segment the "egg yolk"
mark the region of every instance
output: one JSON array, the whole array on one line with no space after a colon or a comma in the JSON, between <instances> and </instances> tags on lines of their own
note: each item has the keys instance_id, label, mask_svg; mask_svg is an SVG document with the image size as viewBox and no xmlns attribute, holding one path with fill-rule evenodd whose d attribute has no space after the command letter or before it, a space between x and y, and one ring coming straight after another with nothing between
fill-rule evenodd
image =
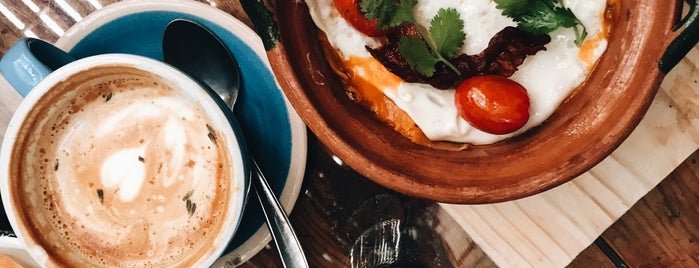
<instances>
[{"instance_id":1,"label":"egg yolk","mask_svg":"<svg viewBox=\"0 0 699 268\"><path fill-rule=\"evenodd\" d=\"M415 123L406 112L397 107L395 103L384 94L384 90L391 90L396 91L404 81L399 77L387 70L379 61L372 57L367 57L351 56L347 59L342 59L339 52L334 49L325 39L324 42L324 48L329 60L330 65L341 78L344 83L349 94L354 101L361 104L371 111L383 122L387 124L414 142L421 144L439 147L448 147L453 145L448 144L442 145L429 140L424 133Z\"/></svg>"}]
</instances>

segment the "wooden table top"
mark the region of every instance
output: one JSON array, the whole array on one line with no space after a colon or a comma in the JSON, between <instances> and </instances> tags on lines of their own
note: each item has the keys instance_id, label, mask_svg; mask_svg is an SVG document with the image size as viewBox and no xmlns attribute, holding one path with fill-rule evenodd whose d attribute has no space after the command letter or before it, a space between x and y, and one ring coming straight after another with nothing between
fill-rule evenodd
<instances>
[{"instance_id":1,"label":"wooden table top","mask_svg":"<svg viewBox=\"0 0 699 268\"><path fill-rule=\"evenodd\" d=\"M500 256L489 255L480 237L469 234L441 204L407 197L383 188L362 177L347 167L337 163L330 152L309 133L309 142L306 174L300 196L290 217L312 267L348 267L353 261L350 251L359 238L378 223L395 218L400 219L411 236L403 241L399 262L384 267L495 267ZM569 263L568 267L699 267L699 150L693 153L604 232L591 244ZM33 35L51 42L57 40L63 32L80 19L99 8L117 0L0 0L0 57L16 41L26 35ZM281 267L274 245L270 245L240 267ZM237 1L204 0L199 1L213 5L250 24ZM697 85L699 76L682 79L683 83ZM0 95L0 105L7 105L8 100ZM56 24L47 25L45 17L51 18ZM2 117L9 118L11 111L3 111ZM350 195L346 189L362 189ZM690 121L699 118L699 114L694 114ZM36 7L29 7L27 3L33 3ZM696 66L696 62L686 63Z\"/></svg>"}]
</instances>

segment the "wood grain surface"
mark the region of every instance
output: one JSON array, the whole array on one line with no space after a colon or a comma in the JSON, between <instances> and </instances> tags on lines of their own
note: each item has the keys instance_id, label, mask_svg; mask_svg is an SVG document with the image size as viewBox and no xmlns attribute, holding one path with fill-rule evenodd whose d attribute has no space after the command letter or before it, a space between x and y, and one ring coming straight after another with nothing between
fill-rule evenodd
<instances>
[{"instance_id":1,"label":"wood grain surface","mask_svg":"<svg viewBox=\"0 0 699 268\"><path fill-rule=\"evenodd\" d=\"M665 80L653 106L641 125L610 161L604 161L602 168L544 194L513 203L462 208L459 213L432 202L410 198L388 190L370 182L338 161L311 135L309 142L309 156L303 189L291 218L307 254L312 267L349 267L352 262L351 247L370 227L387 219L401 219L414 236L406 240L406 254L411 256L386 267L478 267L511 266L527 267L699 267L699 163L697 120L699 116L699 89L697 69L699 54L696 48ZM23 23L19 28L4 11L0 17L0 55L23 35L37 36L53 42L61 35L46 24L49 17L64 31L77 21L56 0L0 0L1 4ZM270 245L241 267L281 267L274 246ZM2 133L20 99L14 92L2 92L0 99L0 122ZM215 6L249 23L237 1L201 1ZM82 18L98 8L87 1L65 0ZM480 219L472 217L463 211L479 211ZM117 1L95 0L101 7ZM33 2L36 8L28 6L25 2ZM473 227L480 222L483 229Z\"/></svg>"},{"instance_id":2,"label":"wood grain surface","mask_svg":"<svg viewBox=\"0 0 699 268\"><path fill-rule=\"evenodd\" d=\"M655 188L636 204L619 220L603 233L601 237L618 257L615 263L610 260L597 244L589 245L568 267L605 267L625 265L627 267L699 267L699 162L699 151L696 151Z\"/></svg>"},{"instance_id":3,"label":"wood grain surface","mask_svg":"<svg viewBox=\"0 0 699 268\"><path fill-rule=\"evenodd\" d=\"M497 264L504 266L565 266L646 194L650 191L697 149L699 138L697 104L699 100L699 91L697 62L699 51L695 48L665 79L648 112L640 124L621 146L599 165L570 182L541 194L511 202L480 206L444 206Z\"/></svg>"}]
</instances>

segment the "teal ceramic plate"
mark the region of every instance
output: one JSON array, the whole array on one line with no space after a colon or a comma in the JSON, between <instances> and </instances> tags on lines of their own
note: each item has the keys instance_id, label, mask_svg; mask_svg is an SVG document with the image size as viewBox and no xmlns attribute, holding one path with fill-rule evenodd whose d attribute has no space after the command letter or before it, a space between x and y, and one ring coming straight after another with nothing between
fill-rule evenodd
<instances>
[{"instance_id":1,"label":"teal ceramic plate","mask_svg":"<svg viewBox=\"0 0 699 268\"><path fill-rule=\"evenodd\" d=\"M165 26L174 19L184 18L199 22L218 35L234 55L241 67L243 87L235 108L250 150L254 153L272 187L287 211L292 208L300 191L306 159L306 129L301 120L288 103L273 75L265 54L262 42L254 31L230 15L213 7L193 1L154 0L156 1L128 1L110 5L92 14L72 27L55 44L77 58L106 53L126 53L140 55L162 60L161 42ZM245 261L255 254L270 241L270 236L264 223L264 218L256 196L251 192L245 210L240 227L221 261L236 263Z\"/></svg>"}]
</instances>

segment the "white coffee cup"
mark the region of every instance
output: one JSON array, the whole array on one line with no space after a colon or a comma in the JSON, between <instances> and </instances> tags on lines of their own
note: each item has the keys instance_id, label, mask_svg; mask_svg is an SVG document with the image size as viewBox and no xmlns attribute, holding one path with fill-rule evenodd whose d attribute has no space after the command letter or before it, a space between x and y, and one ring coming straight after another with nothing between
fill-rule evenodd
<instances>
[{"instance_id":1,"label":"white coffee cup","mask_svg":"<svg viewBox=\"0 0 699 268\"><path fill-rule=\"evenodd\" d=\"M68 63L47 75L31 89L13 116L5 134L0 153L0 194L9 220L18 237L34 260L41 266L109 266L119 259L149 266L209 267L222 254L239 225L249 185L249 175L244 144L232 113L214 93L178 70L162 62L144 57L124 54L107 54L89 57ZM162 92L130 80L137 80L144 76L160 83L156 88L165 87ZM84 99L97 89L112 92ZM165 257L152 259L136 257L139 254ZM71 87L84 87L91 89L74 89L82 94L72 95ZM105 136L114 137L110 143L103 143ZM119 75L132 82L120 82ZM89 81L110 82L103 85ZM60 129L64 121L66 130L49 130ZM171 176L159 175L163 171Z\"/></svg>"}]
</instances>

